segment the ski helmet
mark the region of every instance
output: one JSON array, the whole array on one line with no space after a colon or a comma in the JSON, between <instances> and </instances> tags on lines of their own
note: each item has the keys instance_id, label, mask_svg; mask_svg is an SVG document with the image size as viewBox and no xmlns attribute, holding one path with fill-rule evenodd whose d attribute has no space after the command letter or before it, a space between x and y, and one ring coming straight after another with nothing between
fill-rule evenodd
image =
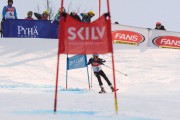
<instances>
[{"instance_id":1,"label":"ski helmet","mask_svg":"<svg viewBox=\"0 0 180 120\"><path fill-rule=\"evenodd\" d=\"M161 25L161 23L159 22L157 22L156 25Z\"/></svg>"},{"instance_id":2,"label":"ski helmet","mask_svg":"<svg viewBox=\"0 0 180 120\"><path fill-rule=\"evenodd\" d=\"M97 57L98 59L99 55L100 54L93 54L93 57Z\"/></svg>"},{"instance_id":3,"label":"ski helmet","mask_svg":"<svg viewBox=\"0 0 180 120\"><path fill-rule=\"evenodd\" d=\"M47 10L46 10L42 13L48 15L49 15L49 11Z\"/></svg>"},{"instance_id":4,"label":"ski helmet","mask_svg":"<svg viewBox=\"0 0 180 120\"><path fill-rule=\"evenodd\" d=\"M8 0L8 3L11 2L13 3L13 0Z\"/></svg>"}]
</instances>

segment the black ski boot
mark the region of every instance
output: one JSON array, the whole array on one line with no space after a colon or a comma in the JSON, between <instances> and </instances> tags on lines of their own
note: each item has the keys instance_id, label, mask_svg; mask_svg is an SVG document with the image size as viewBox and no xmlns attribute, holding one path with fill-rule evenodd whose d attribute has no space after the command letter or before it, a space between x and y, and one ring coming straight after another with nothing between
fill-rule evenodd
<instances>
[{"instance_id":1,"label":"black ski boot","mask_svg":"<svg viewBox=\"0 0 180 120\"><path fill-rule=\"evenodd\" d=\"M110 87L113 93L115 90L113 86L112 86L110 86ZM120 89L116 89L116 91L118 90Z\"/></svg>"},{"instance_id":2,"label":"black ski boot","mask_svg":"<svg viewBox=\"0 0 180 120\"><path fill-rule=\"evenodd\" d=\"M98 92L101 93L106 93L105 89L103 88L105 87L101 87L101 91Z\"/></svg>"},{"instance_id":3,"label":"black ski boot","mask_svg":"<svg viewBox=\"0 0 180 120\"><path fill-rule=\"evenodd\" d=\"M114 92L114 88L115 87L111 86L110 87L112 91L113 92Z\"/></svg>"}]
</instances>

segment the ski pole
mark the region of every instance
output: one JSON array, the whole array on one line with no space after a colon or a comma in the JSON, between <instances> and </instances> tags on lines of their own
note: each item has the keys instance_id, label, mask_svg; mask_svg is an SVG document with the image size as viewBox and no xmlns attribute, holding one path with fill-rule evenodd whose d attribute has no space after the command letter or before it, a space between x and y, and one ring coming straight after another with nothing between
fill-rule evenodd
<instances>
[{"instance_id":1,"label":"ski pole","mask_svg":"<svg viewBox=\"0 0 180 120\"><path fill-rule=\"evenodd\" d=\"M91 89L92 87L92 66L91 68Z\"/></svg>"},{"instance_id":2,"label":"ski pole","mask_svg":"<svg viewBox=\"0 0 180 120\"><path fill-rule=\"evenodd\" d=\"M117 72L123 75L128 76L126 73L123 73L117 70L114 70ZM112 69L112 68L104 64L102 64L108 68Z\"/></svg>"}]
</instances>

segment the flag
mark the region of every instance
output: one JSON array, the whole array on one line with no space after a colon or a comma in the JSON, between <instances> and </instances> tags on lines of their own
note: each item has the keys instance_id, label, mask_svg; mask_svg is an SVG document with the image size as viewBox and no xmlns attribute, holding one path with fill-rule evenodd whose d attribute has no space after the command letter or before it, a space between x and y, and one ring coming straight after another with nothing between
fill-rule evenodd
<instances>
[{"instance_id":1,"label":"flag","mask_svg":"<svg viewBox=\"0 0 180 120\"><path fill-rule=\"evenodd\" d=\"M69 57L67 60L67 70L75 69L80 68L87 67L87 59L86 55L76 55L72 57Z\"/></svg>"}]
</instances>

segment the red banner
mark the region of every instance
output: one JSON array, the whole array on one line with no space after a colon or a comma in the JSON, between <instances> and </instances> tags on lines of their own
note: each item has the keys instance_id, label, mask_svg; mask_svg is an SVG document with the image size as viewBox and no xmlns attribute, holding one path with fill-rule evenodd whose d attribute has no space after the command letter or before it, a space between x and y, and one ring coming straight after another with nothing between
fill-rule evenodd
<instances>
[{"instance_id":1,"label":"red banner","mask_svg":"<svg viewBox=\"0 0 180 120\"><path fill-rule=\"evenodd\" d=\"M110 19L104 15L95 21L91 23L86 23L80 22L76 20L67 14L65 18L65 19L62 20L60 24L59 40L59 54L94 54L94 53L98 54L111 53L112 51L112 43L111 30L111 26Z\"/></svg>"}]
</instances>

